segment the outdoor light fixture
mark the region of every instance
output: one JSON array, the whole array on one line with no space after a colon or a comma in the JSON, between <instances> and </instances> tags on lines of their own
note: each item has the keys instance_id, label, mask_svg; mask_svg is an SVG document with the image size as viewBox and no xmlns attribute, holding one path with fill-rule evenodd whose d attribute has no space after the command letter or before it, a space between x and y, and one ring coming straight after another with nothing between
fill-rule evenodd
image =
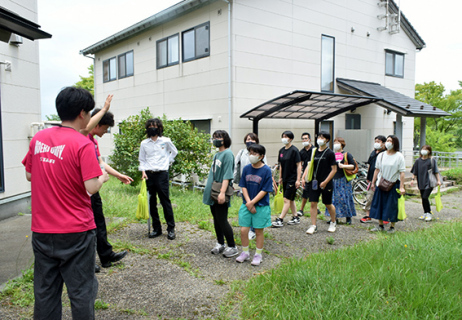
<instances>
[{"instance_id":1,"label":"outdoor light fixture","mask_svg":"<svg viewBox=\"0 0 462 320\"><path fill-rule=\"evenodd\" d=\"M351 33L354 33L355 29L354 27L351 27Z\"/></svg>"},{"instance_id":2,"label":"outdoor light fixture","mask_svg":"<svg viewBox=\"0 0 462 320\"><path fill-rule=\"evenodd\" d=\"M5 71L10 71L11 73L11 62L9 61L4 60L6 61L1 62L3 61L0 61L0 65L4 64L5 66Z\"/></svg>"}]
</instances>

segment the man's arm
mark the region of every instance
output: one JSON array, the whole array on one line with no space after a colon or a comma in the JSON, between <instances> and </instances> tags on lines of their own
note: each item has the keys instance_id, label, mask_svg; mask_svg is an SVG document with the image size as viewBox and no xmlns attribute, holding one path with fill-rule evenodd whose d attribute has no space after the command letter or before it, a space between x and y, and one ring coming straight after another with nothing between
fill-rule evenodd
<instances>
[{"instance_id":1,"label":"man's arm","mask_svg":"<svg viewBox=\"0 0 462 320\"><path fill-rule=\"evenodd\" d=\"M323 189L324 189L328 183L332 180L337 171L337 165L332 165L331 167L331 171L326 179L322 182L321 181L320 188Z\"/></svg>"},{"instance_id":2,"label":"man's arm","mask_svg":"<svg viewBox=\"0 0 462 320\"><path fill-rule=\"evenodd\" d=\"M173 162L175 158L178 153L178 151L174 144L170 141L168 145L170 153L169 159L169 163L173 163Z\"/></svg>"},{"instance_id":3,"label":"man's arm","mask_svg":"<svg viewBox=\"0 0 462 320\"><path fill-rule=\"evenodd\" d=\"M103 107L99 112L92 117L91 118L85 129L81 129L79 132L86 136L89 134L92 129L96 127L101 119L107 111L109 111L110 106L113 96L111 93L107 98Z\"/></svg>"},{"instance_id":4,"label":"man's arm","mask_svg":"<svg viewBox=\"0 0 462 320\"><path fill-rule=\"evenodd\" d=\"M29 181L30 183L31 179L31 173L26 171L26 177L27 181Z\"/></svg>"},{"instance_id":5,"label":"man's arm","mask_svg":"<svg viewBox=\"0 0 462 320\"><path fill-rule=\"evenodd\" d=\"M103 184L105 182L109 179L108 174L105 172L102 173L104 174L98 177L99 178L94 178L84 181L84 184L86 189L88 193L93 194L97 193L99 191Z\"/></svg>"},{"instance_id":6,"label":"man's arm","mask_svg":"<svg viewBox=\"0 0 462 320\"><path fill-rule=\"evenodd\" d=\"M125 184L129 184L134 181L133 180L131 177L124 175L119 172L103 161L101 157L98 158L100 165L103 164L105 169L107 173L115 177Z\"/></svg>"}]
</instances>

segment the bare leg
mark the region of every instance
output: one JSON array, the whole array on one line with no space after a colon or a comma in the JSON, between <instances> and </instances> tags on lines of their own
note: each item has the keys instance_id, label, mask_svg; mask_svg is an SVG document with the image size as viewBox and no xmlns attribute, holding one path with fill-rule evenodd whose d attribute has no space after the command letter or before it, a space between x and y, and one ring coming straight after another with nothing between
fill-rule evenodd
<instances>
[{"instance_id":1,"label":"bare leg","mask_svg":"<svg viewBox=\"0 0 462 320\"><path fill-rule=\"evenodd\" d=\"M296 211L297 213L296 208L295 201L290 201L290 208L292 212L293 217L294 216L297 216Z\"/></svg>"},{"instance_id":2,"label":"bare leg","mask_svg":"<svg viewBox=\"0 0 462 320\"><path fill-rule=\"evenodd\" d=\"M260 249L264 248L263 247L264 241L264 229L255 229L256 237L256 247Z\"/></svg>"},{"instance_id":3,"label":"bare leg","mask_svg":"<svg viewBox=\"0 0 462 320\"><path fill-rule=\"evenodd\" d=\"M335 206L332 204L328 205L326 205L326 207L330 215L332 223L333 222L337 221L336 220L336 215Z\"/></svg>"},{"instance_id":4,"label":"bare leg","mask_svg":"<svg viewBox=\"0 0 462 320\"><path fill-rule=\"evenodd\" d=\"M318 202L311 202L310 209L310 216L312 225L316 225L317 217L317 208Z\"/></svg>"},{"instance_id":5,"label":"bare leg","mask_svg":"<svg viewBox=\"0 0 462 320\"><path fill-rule=\"evenodd\" d=\"M289 199L283 198L284 202L283 208L280 216L280 219L284 219L284 218L288 212L291 205L291 204Z\"/></svg>"},{"instance_id":6,"label":"bare leg","mask_svg":"<svg viewBox=\"0 0 462 320\"><path fill-rule=\"evenodd\" d=\"M243 247L248 247L249 245L249 240L248 235L250 228L251 227L241 227L241 242Z\"/></svg>"},{"instance_id":7,"label":"bare leg","mask_svg":"<svg viewBox=\"0 0 462 320\"><path fill-rule=\"evenodd\" d=\"M303 211L308 199L302 198L302 202L301 205L300 210Z\"/></svg>"}]
</instances>

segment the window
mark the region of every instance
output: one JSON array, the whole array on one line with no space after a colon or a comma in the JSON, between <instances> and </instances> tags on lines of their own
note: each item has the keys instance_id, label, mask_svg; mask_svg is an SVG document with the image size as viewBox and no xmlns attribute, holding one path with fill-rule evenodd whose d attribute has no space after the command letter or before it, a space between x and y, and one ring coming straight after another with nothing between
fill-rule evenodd
<instances>
[{"instance_id":1,"label":"window","mask_svg":"<svg viewBox=\"0 0 462 320\"><path fill-rule=\"evenodd\" d=\"M404 77L404 54L392 51L387 51L385 52L386 56L385 65L385 69L386 75L391 76L400 77Z\"/></svg>"},{"instance_id":2,"label":"window","mask_svg":"<svg viewBox=\"0 0 462 320\"><path fill-rule=\"evenodd\" d=\"M0 103L0 192L4 192L5 191L4 180L4 175L3 156L3 145L2 128L2 124L1 113L2 115L1 108L1 101Z\"/></svg>"},{"instance_id":3,"label":"window","mask_svg":"<svg viewBox=\"0 0 462 320\"><path fill-rule=\"evenodd\" d=\"M346 130L353 129L361 129L361 115L359 114L345 114L345 128Z\"/></svg>"},{"instance_id":4,"label":"window","mask_svg":"<svg viewBox=\"0 0 462 320\"><path fill-rule=\"evenodd\" d=\"M117 77L116 72L116 57L114 57L107 60L103 61L103 82L107 82L111 81L116 80Z\"/></svg>"},{"instance_id":5,"label":"window","mask_svg":"<svg viewBox=\"0 0 462 320\"><path fill-rule=\"evenodd\" d=\"M210 55L210 23L208 22L187 30L182 33L183 62L185 62L200 58L205 57Z\"/></svg>"},{"instance_id":6,"label":"window","mask_svg":"<svg viewBox=\"0 0 462 320\"><path fill-rule=\"evenodd\" d=\"M130 51L125 53L118 56L118 61L119 79L127 77L135 75L134 74L134 55L133 51Z\"/></svg>"},{"instance_id":7,"label":"window","mask_svg":"<svg viewBox=\"0 0 462 320\"><path fill-rule=\"evenodd\" d=\"M157 69L177 64L179 63L179 35L177 34L157 41Z\"/></svg>"},{"instance_id":8,"label":"window","mask_svg":"<svg viewBox=\"0 0 462 320\"><path fill-rule=\"evenodd\" d=\"M193 128L197 128L198 132L203 133L210 134L210 120L190 120L190 121L193 126Z\"/></svg>"},{"instance_id":9,"label":"window","mask_svg":"<svg viewBox=\"0 0 462 320\"><path fill-rule=\"evenodd\" d=\"M335 58L334 60L335 54L335 38L328 36L322 35L321 60L321 91L325 91L332 92L334 91L334 72Z\"/></svg>"}]
</instances>

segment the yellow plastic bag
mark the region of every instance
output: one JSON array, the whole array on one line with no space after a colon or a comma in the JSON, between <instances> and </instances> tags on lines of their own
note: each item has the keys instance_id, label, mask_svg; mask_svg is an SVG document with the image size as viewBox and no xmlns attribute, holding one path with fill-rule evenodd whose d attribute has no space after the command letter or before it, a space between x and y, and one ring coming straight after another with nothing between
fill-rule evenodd
<instances>
[{"instance_id":1,"label":"yellow plastic bag","mask_svg":"<svg viewBox=\"0 0 462 320\"><path fill-rule=\"evenodd\" d=\"M399 199L398 200L398 215L397 219L400 221L403 221L407 216L405 212L405 200L404 195L401 195ZM399 188L395 190L400 194Z\"/></svg>"},{"instance_id":2,"label":"yellow plastic bag","mask_svg":"<svg viewBox=\"0 0 462 320\"><path fill-rule=\"evenodd\" d=\"M305 180L306 182L310 182L311 181L313 177L314 167L314 156L317 148L313 148L312 151L312 155L310 160L307 165L308 171L307 176L306 174Z\"/></svg>"},{"instance_id":3,"label":"yellow plastic bag","mask_svg":"<svg viewBox=\"0 0 462 320\"><path fill-rule=\"evenodd\" d=\"M136 218L139 219L149 219L149 209L147 192L146 181L144 178L141 183L140 193L138 196L138 206L136 212Z\"/></svg>"},{"instance_id":4,"label":"yellow plastic bag","mask_svg":"<svg viewBox=\"0 0 462 320\"><path fill-rule=\"evenodd\" d=\"M435 198L436 208L437 212L440 212L443 208L442 200L441 199L440 186L438 186L437 196L436 194Z\"/></svg>"},{"instance_id":5,"label":"yellow plastic bag","mask_svg":"<svg viewBox=\"0 0 462 320\"><path fill-rule=\"evenodd\" d=\"M278 214L282 212L282 210L284 203L283 194L281 191L281 186L279 186L277 190L275 197L274 195L273 208L273 213Z\"/></svg>"}]
</instances>

